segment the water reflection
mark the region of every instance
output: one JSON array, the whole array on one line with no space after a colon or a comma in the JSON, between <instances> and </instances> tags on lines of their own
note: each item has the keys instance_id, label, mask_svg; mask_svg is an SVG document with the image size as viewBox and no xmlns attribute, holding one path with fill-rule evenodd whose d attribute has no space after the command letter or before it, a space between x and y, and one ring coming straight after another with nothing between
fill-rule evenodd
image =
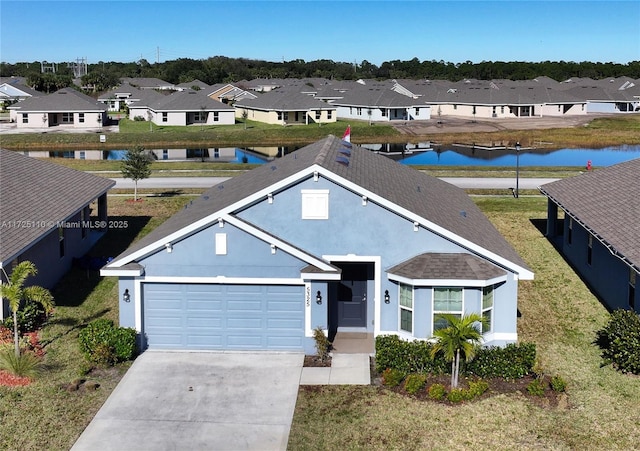
<instances>
[{"instance_id":1,"label":"water reflection","mask_svg":"<svg viewBox=\"0 0 640 451\"><path fill-rule=\"evenodd\" d=\"M361 144L361 146L407 165L478 166L514 166L516 162L516 150L512 147L498 146L490 148L472 145L466 146L432 146L429 142L408 144L396 143L372 144ZM596 149L548 149L522 148L519 153L520 166L563 166L584 167L590 162L595 167L615 164L640 157L640 146L621 146ZM151 150L153 157L159 161L196 161L261 164L293 152L303 146L273 146L263 147L190 148L158 149ZM76 151L24 151L27 155L40 158L67 158L93 160L123 160L127 150L78 150Z\"/></svg>"}]
</instances>

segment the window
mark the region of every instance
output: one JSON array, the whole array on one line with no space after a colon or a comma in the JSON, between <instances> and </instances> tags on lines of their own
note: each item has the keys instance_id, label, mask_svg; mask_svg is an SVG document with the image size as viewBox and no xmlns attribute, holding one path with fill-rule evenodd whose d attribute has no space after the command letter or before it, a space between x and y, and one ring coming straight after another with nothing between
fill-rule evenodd
<instances>
[{"instance_id":1,"label":"window","mask_svg":"<svg viewBox=\"0 0 640 451\"><path fill-rule=\"evenodd\" d=\"M568 244L572 244L573 225L573 219L571 218L569 218L568 229L567 240Z\"/></svg>"},{"instance_id":2,"label":"window","mask_svg":"<svg viewBox=\"0 0 640 451\"><path fill-rule=\"evenodd\" d=\"M349 114L352 115L353 113L353 108L351 107L349 107Z\"/></svg>"},{"instance_id":3,"label":"window","mask_svg":"<svg viewBox=\"0 0 640 451\"><path fill-rule=\"evenodd\" d=\"M457 104L454 104L453 107L454 110L457 110Z\"/></svg>"},{"instance_id":4,"label":"window","mask_svg":"<svg viewBox=\"0 0 640 451\"><path fill-rule=\"evenodd\" d=\"M421 108L417 107L415 109L415 115L418 116L420 115L420 109ZM383 109L383 117L385 113L385 112Z\"/></svg>"},{"instance_id":5,"label":"window","mask_svg":"<svg viewBox=\"0 0 640 451\"><path fill-rule=\"evenodd\" d=\"M84 113L79 113L78 116L78 121L79 123L83 123L85 122L85 118Z\"/></svg>"},{"instance_id":6,"label":"window","mask_svg":"<svg viewBox=\"0 0 640 451\"><path fill-rule=\"evenodd\" d=\"M321 110L316 110L315 115L316 120L320 120L321 118Z\"/></svg>"},{"instance_id":7,"label":"window","mask_svg":"<svg viewBox=\"0 0 640 451\"><path fill-rule=\"evenodd\" d=\"M28 123L28 114L24 113L22 115L22 123Z\"/></svg>"},{"instance_id":8,"label":"window","mask_svg":"<svg viewBox=\"0 0 640 451\"><path fill-rule=\"evenodd\" d=\"M333 111L329 110L327 112L327 119L331 119L332 117L332 112Z\"/></svg>"},{"instance_id":9,"label":"window","mask_svg":"<svg viewBox=\"0 0 640 451\"><path fill-rule=\"evenodd\" d=\"M219 112L215 111L217 112L213 112L213 120L214 122L218 122L219 120Z\"/></svg>"},{"instance_id":10,"label":"window","mask_svg":"<svg viewBox=\"0 0 640 451\"><path fill-rule=\"evenodd\" d=\"M65 236L64 229L61 225L59 228L58 226L59 246L59 254L60 258L63 258L65 254L65 246L64 242Z\"/></svg>"},{"instance_id":11,"label":"window","mask_svg":"<svg viewBox=\"0 0 640 451\"><path fill-rule=\"evenodd\" d=\"M73 113L67 113L62 113L61 118L61 122L64 124L71 124L74 122L73 117Z\"/></svg>"},{"instance_id":12,"label":"window","mask_svg":"<svg viewBox=\"0 0 640 451\"><path fill-rule=\"evenodd\" d=\"M387 109L382 107L381 112L382 117L386 117L387 115ZM416 108L416 114L418 114L418 108Z\"/></svg>"},{"instance_id":13,"label":"window","mask_svg":"<svg viewBox=\"0 0 640 451\"><path fill-rule=\"evenodd\" d=\"M84 160L86 159L86 152L84 151L80 151L79 154L79 159Z\"/></svg>"},{"instance_id":14,"label":"window","mask_svg":"<svg viewBox=\"0 0 640 451\"><path fill-rule=\"evenodd\" d=\"M494 286L483 287L482 300L482 315L485 320L485 324L482 325L482 333L492 332L493 318L494 292Z\"/></svg>"},{"instance_id":15,"label":"window","mask_svg":"<svg viewBox=\"0 0 640 451\"><path fill-rule=\"evenodd\" d=\"M358 116L362 115L362 108L358 107L357 110L357 115L360 115Z\"/></svg>"},{"instance_id":16,"label":"window","mask_svg":"<svg viewBox=\"0 0 640 451\"><path fill-rule=\"evenodd\" d=\"M301 190L302 198L302 219L317 220L328 219L329 215L329 208L328 204L329 198L329 190Z\"/></svg>"},{"instance_id":17,"label":"window","mask_svg":"<svg viewBox=\"0 0 640 451\"><path fill-rule=\"evenodd\" d=\"M277 114L277 120L280 121L282 120L282 112L278 111Z\"/></svg>"},{"instance_id":18,"label":"window","mask_svg":"<svg viewBox=\"0 0 640 451\"><path fill-rule=\"evenodd\" d=\"M162 115L162 122L168 122L168 114L167 112L163 112Z\"/></svg>"},{"instance_id":19,"label":"window","mask_svg":"<svg viewBox=\"0 0 640 451\"><path fill-rule=\"evenodd\" d=\"M501 106L501 114L504 114L504 106Z\"/></svg>"},{"instance_id":20,"label":"window","mask_svg":"<svg viewBox=\"0 0 640 451\"><path fill-rule=\"evenodd\" d=\"M400 312L399 316L400 320L400 330L410 333L413 331L413 287L405 284L399 284L399 304Z\"/></svg>"},{"instance_id":21,"label":"window","mask_svg":"<svg viewBox=\"0 0 640 451\"><path fill-rule=\"evenodd\" d=\"M168 160L169 156L168 153L168 149L163 149L162 154L162 159L164 160Z\"/></svg>"},{"instance_id":22,"label":"window","mask_svg":"<svg viewBox=\"0 0 640 451\"><path fill-rule=\"evenodd\" d=\"M194 122L200 122L198 123L206 122L206 117L207 113L205 112L195 112L194 115Z\"/></svg>"},{"instance_id":23,"label":"window","mask_svg":"<svg viewBox=\"0 0 640 451\"><path fill-rule=\"evenodd\" d=\"M631 310L635 310L635 295L636 277L636 273L634 269L630 268L629 284L628 295L628 301L629 307Z\"/></svg>"},{"instance_id":24,"label":"window","mask_svg":"<svg viewBox=\"0 0 640 451\"><path fill-rule=\"evenodd\" d=\"M593 248L593 236L589 234L588 238L587 257L587 262L590 266L592 264Z\"/></svg>"},{"instance_id":25,"label":"window","mask_svg":"<svg viewBox=\"0 0 640 451\"><path fill-rule=\"evenodd\" d=\"M463 304L462 295L463 291L462 288L434 288L433 315L433 331L447 327L447 321L439 317L439 315L446 314L450 314L462 317L462 311Z\"/></svg>"},{"instance_id":26,"label":"window","mask_svg":"<svg viewBox=\"0 0 640 451\"><path fill-rule=\"evenodd\" d=\"M288 116L288 112L284 112L283 114L284 116L284 120L287 121L288 121L289 117Z\"/></svg>"}]
</instances>

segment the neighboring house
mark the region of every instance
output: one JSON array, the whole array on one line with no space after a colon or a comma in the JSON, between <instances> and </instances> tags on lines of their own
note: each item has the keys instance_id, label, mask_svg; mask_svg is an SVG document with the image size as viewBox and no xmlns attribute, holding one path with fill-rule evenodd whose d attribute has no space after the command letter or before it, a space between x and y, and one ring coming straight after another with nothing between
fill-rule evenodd
<instances>
[{"instance_id":1,"label":"neighboring house","mask_svg":"<svg viewBox=\"0 0 640 451\"><path fill-rule=\"evenodd\" d=\"M252 99L258 98L256 95L230 84L217 84L208 88L207 95L211 98L220 102L233 105L237 100Z\"/></svg>"},{"instance_id":2,"label":"neighboring house","mask_svg":"<svg viewBox=\"0 0 640 451\"><path fill-rule=\"evenodd\" d=\"M201 90L207 90L211 87L209 85L205 83L198 79L195 79L190 82L181 83L177 85L176 84L176 89L179 90L192 90L196 91Z\"/></svg>"},{"instance_id":3,"label":"neighboring house","mask_svg":"<svg viewBox=\"0 0 640 451\"><path fill-rule=\"evenodd\" d=\"M543 185L539 189L548 199L547 236L557 246L568 261L610 310L620 308L640 311L640 296L636 290L636 284L640 270L640 209L637 202L640 197L640 159L633 160Z\"/></svg>"},{"instance_id":4,"label":"neighboring house","mask_svg":"<svg viewBox=\"0 0 640 451\"><path fill-rule=\"evenodd\" d=\"M164 96L156 93L146 101L142 100L131 104L129 108L129 116L131 120L138 116L142 117L146 120L150 120L157 125L184 126L196 124L207 125L231 125L235 123L235 108L209 98L203 91L184 90L186 91L177 91L169 95Z\"/></svg>"},{"instance_id":5,"label":"neighboring house","mask_svg":"<svg viewBox=\"0 0 640 451\"><path fill-rule=\"evenodd\" d=\"M242 118L246 113L247 119L264 123L285 125L296 124L323 123L332 123L337 121L336 107L314 98L312 96L293 91L281 91L276 89L260 95L253 99L248 98L237 100L234 106L236 110L236 118Z\"/></svg>"},{"instance_id":6,"label":"neighboring house","mask_svg":"<svg viewBox=\"0 0 640 451\"><path fill-rule=\"evenodd\" d=\"M114 88L103 94L98 97L98 101L107 105L109 111L123 111L131 104L144 98L150 91L143 91L129 84L125 83L120 86Z\"/></svg>"},{"instance_id":7,"label":"neighboring house","mask_svg":"<svg viewBox=\"0 0 640 451\"><path fill-rule=\"evenodd\" d=\"M173 84L157 78L152 78L136 77L132 78L130 77L126 77L119 80L124 84L129 84L140 89L145 90L155 90L164 91L168 90L170 91L177 90L176 86Z\"/></svg>"},{"instance_id":8,"label":"neighboring house","mask_svg":"<svg viewBox=\"0 0 640 451\"><path fill-rule=\"evenodd\" d=\"M35 90L23 84L23 78L4 78L0 78L0 103L3 108L26 99L33 97L37 97L45 95L45 94Z\"/></svg>"},{"instance_id":9,"label":"neighboring house","mask_svg":"<svg viewBox=\"0 0 640 451\"><path fill-rule=\"evenodd\" d=\"M312 330L320 326L332 338L338 329L365 332L372 335L396 334L405 339L429 339L440 325L439 313L463 314L475 311L489 320L482 334L486 345L503 345L517 341L517 316L518 280L531 280L534 274L462 189L331 136L211 188L101 269L101 275L119 277L120 325L137 328L143 348L168 349L289 350L315 353Z\"/></svg>"},{"instance_id":10,"label":"neighboring house","mask_svg":"<svg viewBox=\"0 0 640 451\"><path fill-rule=\"evenodd\" d=\"M111 180L71 169L52 163L22 155L16 152L0 149L0 268L10 274L16 264L24 260L32 261L38 269L38 274L28 279L27 283L52 288L70 268L74 259L84 256L107 229L107 191L116 183ZM7 305L0 305L0 318L8 314Z\"/></svg>"},{"instance_id":11,"label":"neighboring house","mask_svg":"<svg viewBox=\"0 0 640 451\"><path fill-rule=\"evenodd\" d=\"M71 88L64 88L51 94L40 97L31 97L9 107L11 120L16 123L16 128L41 128L46 129L52 127L83 128L101 129L107 119L106 106L92 98Z\"/></svg>"},{"instance_id":12,"label":"neighboring house","mask_svg":"<svg viewBox=\"0 0 640 451\"><path fill-rule=\"evenodd\" d=\"M394 91L390 83L369 83L364 86L359 86L343 93L342 98L333 100L331 104L336 106L339 119L353 119L371 121L422 120L427 120L431 118L431 106L423 99L416 99Z\"/></svg>"}]
</instances>

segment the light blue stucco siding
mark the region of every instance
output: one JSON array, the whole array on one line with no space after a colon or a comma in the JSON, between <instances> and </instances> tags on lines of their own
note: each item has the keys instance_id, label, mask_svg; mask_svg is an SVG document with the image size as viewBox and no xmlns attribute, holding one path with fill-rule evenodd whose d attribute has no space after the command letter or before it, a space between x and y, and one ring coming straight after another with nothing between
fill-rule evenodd
<instances>
[{"instance_id":1,"label":"light blue stucco siding","mask_svg":"<svg viewBox=\"0 0 640 451\"><path fill-rule=\"evenodd\" d=\"M277 248L273 254L270 244L252 236L228 223L221 227L216 224L202 230L182 240L172 244L171 253L164 249L158 251L140 261L145 268L145 274L155 276L192 277L213 277L217 276L255 278L300 278L300 271L307 263ZM226 254L216 254L216 235L225 234Z\"/></svg>"},{"instance_id":2,"label":"light blue stucco siding","mask_svg":"<svg viewBox=\"0 0 640 451\"><path fill-rule=\"evenodd\" d=\"M368 199L363 203L362 197L324 178L314 182L311 178L282 192L274 193L272 203L265 201L256 204L237 214L243 219L271 233L286 237L294 245L318 256L337 256L336 261L341 261L340 256L353 255L360 256L380 258L380 298L389 289L391 303L387 304L381 299L375 300L370 296L367 307L367 330L373 330L375 302L380 302L380 331L385 332L399 331L398 283L388 279L386 270L400 263L425 252L459 253L469 251L450 240L422 227L415 231L413 222ZM506 280L495 291L495 316L492 336L516 336L517 298L517 280L510 272ZM416 304L413 338L430 338L432 329L432 287L419 287L415 288ZM302 219L302 190L329 190L329 219L315 220ZM465 290L476 294L464 311L481 312L480 289L476 287L475 291ZM325 321L326 313L314 309L312 322ZM369 281L367 290L373 294L376 281ZM459 221L467 220L462 214Z\"/></svg>"}]
</instances>

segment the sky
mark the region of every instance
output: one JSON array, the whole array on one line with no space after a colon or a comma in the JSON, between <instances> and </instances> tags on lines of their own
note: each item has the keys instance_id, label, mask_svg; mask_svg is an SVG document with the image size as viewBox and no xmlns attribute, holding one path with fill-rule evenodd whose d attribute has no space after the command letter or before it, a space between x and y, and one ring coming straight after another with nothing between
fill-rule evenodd
<instances>
[{"instance_id":1,"label":"sky","mask_svg":"<svg viewBox=\"0 0 640 451\"><path fill-rule=\"evenodd\" d=\"M272 61L313 60L323 59L360 64L365 60L378 66L386 61L398 60L443 61L453 63L491 61L576 61L626 63L640 60L640 0L586 1L568 0L542 1L500 0L496 1L374 0L345 1L303 0L275 1L177 1L140 0L136 1L103 0L61 1L0 0L0 61L9 63L38 61L69 62L84 58L91 64L102 62L134 62L143 58L152 63L182 58L203 59L214 56Z\"/></svg>"}]
</instances>

